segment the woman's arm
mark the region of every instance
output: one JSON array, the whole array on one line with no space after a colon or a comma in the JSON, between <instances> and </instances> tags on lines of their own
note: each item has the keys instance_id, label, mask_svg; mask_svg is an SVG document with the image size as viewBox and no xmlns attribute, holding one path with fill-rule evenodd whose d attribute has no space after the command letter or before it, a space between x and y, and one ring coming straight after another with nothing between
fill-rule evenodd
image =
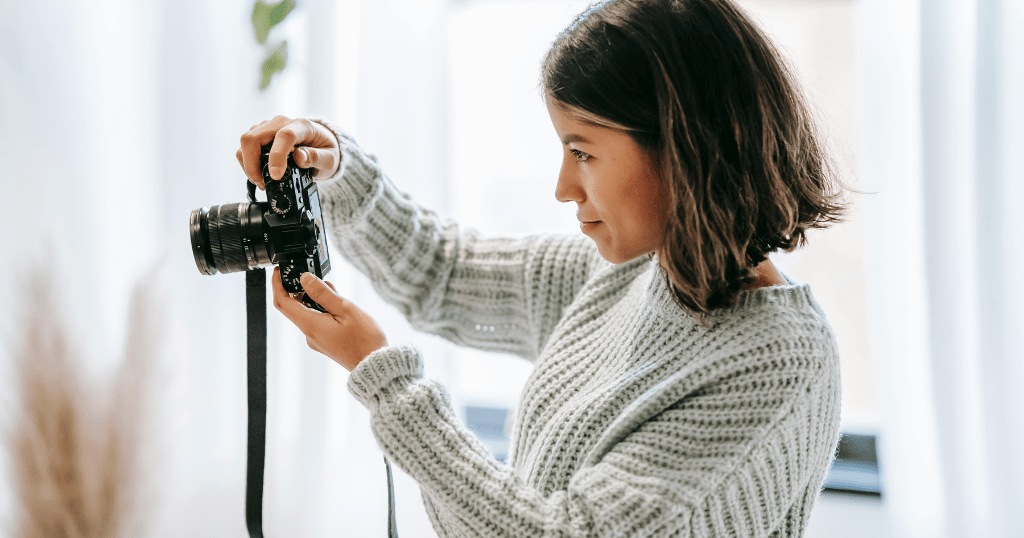
<instances>
[{"instance_id":1,"label":"woman's arm","mask_svg":"<svg viewBox=\"0 0 1024 538\"><path fill-rule=\"evenodd\" d=\"M724 536L765 537L781 527L803 528L835 446L838 425L837 374L822 369L818 361L800 359L770 365L769 372L743 366L750 361L739 356L720 361L723 368L711 375L682 375L638 399L638 405L649 407L666 398L665 407L632 426L594 433L602 436L599 451L589 456L562 491L545 494L527 484L507 466L494 460L483 445L459 422L442 387L424 379L417 350L390 346L370 355L350 376L349 391L371 411L373 433L387 456L419 483L435 528L454 536L518 537L522 536L627 537L668 536Z\"/></svg>"},{"instance_id":2,"label":"woman's arm","mask_svg":"<svg viewBox=\"0 0 1024 538\"><path fill-rule=\"evenodd\" d=\"M400 191L382 173L375 158L365 153L348 135L325 120L316 119L337 136L342 160L336 173L329 179L318 181L322 210L330 235L342 255L369 278L382 298L396 306L416 329L442 336L459 344L534 358L564 309L585 282L590 267L600 259L591 242L584 237L540 236L517 239L480 239L474 234L461 231L455 223L442 221L437 214L422 207Z\"/></svg>"}]
</instances>

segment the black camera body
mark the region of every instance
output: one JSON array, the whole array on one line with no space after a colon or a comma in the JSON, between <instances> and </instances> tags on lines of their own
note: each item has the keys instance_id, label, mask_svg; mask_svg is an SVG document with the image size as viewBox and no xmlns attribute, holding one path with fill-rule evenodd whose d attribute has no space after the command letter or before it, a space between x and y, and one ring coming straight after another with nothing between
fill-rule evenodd
<instances>
[{"instance_id":1,"label":"black camera body","mask_svg":"<svg viewBox=\"0 0 1024 538\"><path fill-rule=\"evenodd\" d=\"M279 265L285 290L292 294L302 290L299 279L303 272L310 272L321 278L331 270L317 188L310 169L297 168L289 153L287 169L281 180L270 179L268 166L263 168L269 210L263 213L264 240L270 262ZM247 183L250 202L255 202L255 184Z\"/></svg>"},{"instance_id":2,"label":"black camera body","mask_svg":"<svg viewBox=\"0 0 1024 538\"><path fill-rule=\"evenodd\" d=\"M270 146L262 148L261 165L267 196L267 202L256 201L256 186L247 180L248 202L221 205L193 210L190 216L190 233L194 257L199 271L207 275L244 271L275 264L280 268L284 289L290 293L303 292L299 279L302 273L309 272L322 279L331 269L317 188L311 170L297 167L289 153L287 167L281 180L271 179L267 162ZM320 310L324 310L307 299L307 304Z\"/></svg>"}]
</instances>

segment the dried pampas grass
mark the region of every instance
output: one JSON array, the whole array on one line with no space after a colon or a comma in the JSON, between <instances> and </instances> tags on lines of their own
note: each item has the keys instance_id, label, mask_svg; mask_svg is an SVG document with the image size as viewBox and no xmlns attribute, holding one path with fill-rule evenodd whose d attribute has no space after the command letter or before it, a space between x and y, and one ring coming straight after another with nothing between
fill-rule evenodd
<instances>
[{"instance_id":1,"label":"dried pampas grass","mask_svg":"<svg viewBox=\"0 0 1024 538\"><path fill-rule=\"evenodd\" d=\"M155 371L161 346L162 316L148 289L139 284L132 294L125 352L111 377L90 381L79 348L75 343L53 287L54 279L36 275L27 279L17 339L12 351L16 399L15 412L4 419L18 511L12 535L21 538L113 538L142 536L146 524L144 513L149 510L154 492L146 487L143 470L149 450L156 444L144 442L155 430L150 427L155 388Z\"/></svg>"}]
</instances>

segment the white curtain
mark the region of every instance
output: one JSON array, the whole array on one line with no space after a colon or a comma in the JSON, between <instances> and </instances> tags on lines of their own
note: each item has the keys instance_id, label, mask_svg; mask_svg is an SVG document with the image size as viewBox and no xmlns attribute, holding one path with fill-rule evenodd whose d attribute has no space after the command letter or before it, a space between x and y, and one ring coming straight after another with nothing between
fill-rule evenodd
<instances>
[{"instance_id":1,"label":"white curtain","mask_svg":"<svg viewBox=\"0 0 1024 538\"><path fill-rule=\"evenodd\" d=\"M289 65L265 93L257 90L259 66L267 51L256 42L250 24L253 1L160 0L156 2L55 0L47 2L4 2L0 22L0 153L4 227L0 255L5 276L49 266L91 380L105 376L123 348L130 286L143 277L162 290L170 345L152 389L160 394L160 405L151 416L156 428L146 446L157 458L143 470L145 483L155 491L145 515L154 536L244 536L245 419L246 399L244 276L237 274L202 277L193 263L187 224L189 212L197 207L244 201L244 177L234 157L240 135L251 125L279 114L295 116L323 115L354 127L360 110L357 100L361 29L385 26L397 31L416 26L416 20L396 27L385 12L364 26L358 0L304 0L270 35L270 42L289 40ZM265 526L268 536L368 536L384 534L387 503L384 469L365 411L347 394L344 369L308 349L299 333L272 309L269 316L269 396ZM398 476L403 536L425 536L429 530L416 490L407 477ZM8 278L0 290L0 321L5 344L16 338L19 283ZM9 531L16 510L7 450L0 449L0 520ZM6 344L0 351L0 403L7 417L14 382ZM338 258L331 278L354 299L361 285ZM145 277L154 265L163 267L158 276Z\"/></svg>"},{"instance_id":2,"label":"white curtain","mask_svg":"<svg viewBox=\"0 0 1024 538\"><path fill-rule=\"evenodd\" d=\"M873 346L881 410L880 467L892 537L1024 537L1024 461L1018 452L1024 444L1024 283L1017 274L1024 259L1019 241L1024 232L1024 104L1024 4L1016 0L925 0L902 2L863 0L858 4L860 90L862 101L861 185L876 194L864 196Z\"/></svg>"},{"instance_id":3,"label":"white curtain","mask_svg":"<svg viewBox=\"0 0 1024 538\"><path fill-rule=\"evenodd\" d=\"M233 156L242 130L275 114L331 116L377 154L398 183L421 202L442 211L462 212L460 197L446 189L445 178L455 172L447 154L446 0L305 0L270 37L290 41L289 67L264 94L256 90L258 66L265 52L251 35L251 1L160 0L156 2L52 0L48 2L4 2L0 26L0 156L4 233L0 233L0 263L6 277L38 264L51 265L90 370L102 373L123 345L129 287L159 261L164 271L152 283L164 290L172 344L159 389L160 465L147 469L158 494L152 536L242 536L245 428L244 305L242 275L200 276L192 260L186 222L188 212L200 206L242 201L244 178ZM885 501L894 537L1024 536L1024 461L1014 452L1024 444L1024 283L1013 271L1024 262L1017 240L1024 232L1024 3L1014 0L858 0L857 5L862 100L860 174L862 188L879 194L865 196L872 345L881 412L880 454ZM381 536L387 509L383 469L365 411L347 394L343 369L307 349L298 332L271 311L266 526L269 536ZM341 291L375 315L393 343L410 342L424 349L429 377L452 382L451 349L414 334L339 260L331 277ZM398 473L399 524L403 537L432 536L414 482ZM10 337L18 283L9 279L0 288L0 335ZM13 508L9 474L0 463L0 516L8 518ZM7 349L0 349L0 395L10 393Z\"/></svg>"}]
</instances>

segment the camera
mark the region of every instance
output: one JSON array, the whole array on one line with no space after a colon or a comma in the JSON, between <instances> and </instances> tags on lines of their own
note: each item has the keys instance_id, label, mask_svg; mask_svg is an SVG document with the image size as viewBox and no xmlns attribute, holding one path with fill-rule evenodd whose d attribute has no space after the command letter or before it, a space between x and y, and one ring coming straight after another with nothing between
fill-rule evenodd
<instances>
[{"instance_id":1,"label":"camera","mask_svg":"<svg viewBox=\"0 0 1024 538\"><path fill-rule=\"evenodd\" d=\"M283 286L287 292L295 294L303 291L299 280L302 273L309 272L322 278L331 270L317 189L311 170L297 167L289 152L286 172L280 180L271 180L268 163L270 144L261 149L261 167L268 201L256 201L256 186L247 180L248 202L222 204L193 210L190 216L190 235L195 262L200 272L206 275L244 271L275 264L280 268ZM319 310L324 310L309 299L303 299L307 304Z\"/></svg>"}]
</instances>

